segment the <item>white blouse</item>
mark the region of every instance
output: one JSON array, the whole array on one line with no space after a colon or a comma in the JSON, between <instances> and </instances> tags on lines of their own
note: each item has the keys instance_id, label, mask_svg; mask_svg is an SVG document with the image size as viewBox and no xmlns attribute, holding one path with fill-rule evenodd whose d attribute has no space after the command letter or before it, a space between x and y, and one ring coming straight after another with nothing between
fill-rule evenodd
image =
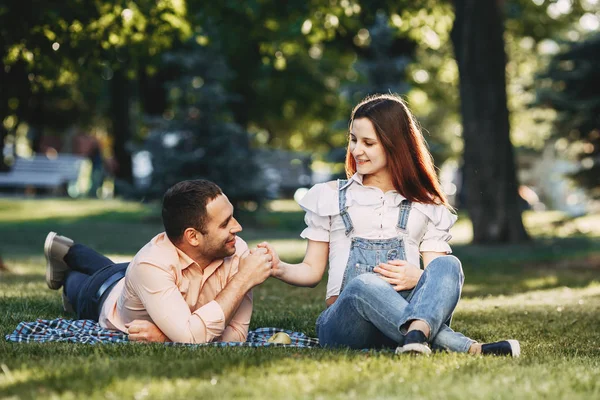
<instances>
[{"instance_id":1,"label":"white blouse","mask_svg":"<svg viewBox=\"0 0 600 400\"><path fill-rule=\"evenodd\" d=\"M329 243L329 275L326 298L339 294L346 265L349 257L352 237L359 237L369 239L387 239L403 236L407 261L416 266L420 265L420 252L435 252L452 253L448 242L451 238L449 231L458 218L444 206L418 203L412 203L407 226L407 234L399 233L396 228L398 222L399 206L404 197L396 191L389 191L385 193L379 188L362 185L362 175L355 173L347 183L346 204L354 229L350 236L346 236L344 223L339 213L337 181L318 184L312 187L298 204L306 211L305 220L307 227L301 234L302 238Z\"/></svg>"}]
</instances>

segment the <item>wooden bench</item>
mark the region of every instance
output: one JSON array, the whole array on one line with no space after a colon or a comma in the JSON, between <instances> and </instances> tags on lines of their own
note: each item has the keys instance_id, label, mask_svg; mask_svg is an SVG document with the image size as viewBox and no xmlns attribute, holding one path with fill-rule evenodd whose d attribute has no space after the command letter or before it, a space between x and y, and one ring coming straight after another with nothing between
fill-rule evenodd
<instances>
[{"instance_id":1,"label":"wooden bench","mask_svg":"<svg viewBox=\"0 0 600 400\"><path fill-rule=\"evenodd\" d=\"M54 158L49 158L44 155L36 155L30 158L17 157L10 171L4 173L0 173L0 188L29 190L34 189L41 189L55 193L65 192L69 184L76 183L80 178L84 162L86 162L86 158L81 156L70 154L60 154Z\"/></svg>"}]
</instances>

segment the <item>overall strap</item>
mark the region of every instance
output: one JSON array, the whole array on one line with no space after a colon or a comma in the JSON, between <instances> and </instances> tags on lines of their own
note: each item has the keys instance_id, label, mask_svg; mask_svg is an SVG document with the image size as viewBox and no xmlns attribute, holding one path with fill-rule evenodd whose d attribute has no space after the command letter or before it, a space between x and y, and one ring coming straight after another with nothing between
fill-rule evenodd
<instances>
[{"instance_id":1,"label":"overall strap","mask_svg":"<svg viewBox=\"0 0 600 400\"><path fill-rule=\"evenodd\" d=\"M348 180L342 179L338 179L338 205L339 209L345 228L345 233L348 237L354 230L354 228L349 214L347 210L346 201L346 191L348 186L346 186Z\"/></svg>"},{"instance_id":2,"label":"overall strap","mask_svg":"<svg viewBox=\"0 0 600 400\"><path fill-rule=\"evenodd\" d=\"M408 234L407 228L407 224L411 208L412 203L406 199L403 199L399 207L399 212L397 228L399 232L404 234Z\"/></svg>"}]
</instances>

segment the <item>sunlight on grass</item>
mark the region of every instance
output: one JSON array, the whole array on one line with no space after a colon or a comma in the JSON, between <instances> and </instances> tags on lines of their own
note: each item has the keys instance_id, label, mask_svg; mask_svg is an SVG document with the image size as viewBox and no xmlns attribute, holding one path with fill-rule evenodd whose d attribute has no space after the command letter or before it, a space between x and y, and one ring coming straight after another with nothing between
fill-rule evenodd
<instances>
[{"instance_id":1,"label":"sunlight on grass","mask_svg":"<svg viewBox=\"0 0 600 400\"><path fill-rule=\"evenodd\" d=\"M302 211L302 209L295 200L274 200L267 203L267 207L270 211L279 212L295 212Z\"/></svg>"},{"instance_id":2,"label":"sunlight on grass","mask_svg":"<svg viewBox=\"0 0 600 400\"><path fill-rule=\"evenodd\" d=\"M600 324L600 281L598 255L593 238L600 237L600 215L569 219L555 212L535 213L524 213L525 223L535 237L543 238L529 244L510 246L465 246L471 236L471 221L463 215L452 230L454 249L463 262L467 281L451 327L480 342L514 338L522 342L522 358L476 357L453 353L435 353L430 357L395 356L392 351L367 351L279 348L182 348L135 344L96 346L58 343L23 344L0 341L0 398L118 399L191 398L339 398L502 399L557 398L572 400L600 397L600 339L596 330ZM53 227L102 251L115 262L130 261L136 251L161 228L153 206L123 202L51 200L0 200L1 256L11 272L0 274L0 334L10 334L20 321L73 317L62 312L60 292L47 289L44 279L43 237ZM254 310L250 328L273 326L301 331L315 337L315 320L324 308L325 279L315 289L292 287L272 278L254 289ZM271 202L272 213L257 213L240 236L253 246L267 236L285 260L302 260L307 242L297 237L304 226L297 203L287 200ZM577 238L555 239L564 234L573 234Z\"/></svg>"},{"instance_id":3,"label":"sunlight on grass","mask_svg":"<svg viewBox=\"0 0 600 400\"><path fill-rule=\"evenodd\" d=\"M149 206L141 203L123 201L119 200L78 200L44 199L37 200L23 199L17 201L10 199L0 199L0 222L16 222L39 221L59 218L69 220L114 212L122 214L130 213L149 214Z\"/></svg>"},{"instance_id":4,"label":"sunlight on grass","mask_svg":"<svg viewBox=\"0 0 600 400\"><path fill-rule=\"evenodd\" d=\"M450 244L464 244L468 243L472 240L473 236L472 229L472 224L469 218L459 218L455 224L452 228L450 232L452 237Z\"/></svg>"},{"instance_id":5,"label":"sunlight on grass","mask_svg":"<svg viewBox=\"0 0 600 400\"><path fill-rule=\"evenodd\" d=\"M600 309L600 281L590 283L587 287L580 289L574 289L567 287L563 287L545 290L537 290L511 295L488 296L484 298L475 298L463 299L459 302L461 310L475 311L489 307L501 307L515 309L520 309L535 306L570 306Z\"/></svg>"},{"instance_id":6,"label":"sunlight on grass","mask_svg":"<svg viewBox=\"0 0 600 400\"><path fill-rule=\"evenodd\" d=\"M549 275L544 277L527 279L523 281L523 286L531 290L557 285L559 281L557 275Z\"/></svg>"},{"instance_id":7,"label":"sunlight on grass","mask_svg":"<svg viewBox=\"0 0 600 400\"><path fill-rule=\"evenodd\" d=\"M550 211L540 212L528 211L523 214L523 221L528 231L532 236L559 237L566 237L576 235L582 235L592 237L600 237L600 214L591 214L575 218L571 218L559 211Z\"/></svg>"},{"instance_id":8,"label":"sunlight on grass","mask_svg":"<svg viewBox=\"0 0 600 400\"><path fill-rule=\"evenodd\" d=\"M282 259L286 260L292 260L303 259L305 252L307 244L303 239L287 239L283 240L270 240L269 243L274 246L274 247ZM248 246L252 248L261 241L248 241Z\"/></svg>"}]
</instances>

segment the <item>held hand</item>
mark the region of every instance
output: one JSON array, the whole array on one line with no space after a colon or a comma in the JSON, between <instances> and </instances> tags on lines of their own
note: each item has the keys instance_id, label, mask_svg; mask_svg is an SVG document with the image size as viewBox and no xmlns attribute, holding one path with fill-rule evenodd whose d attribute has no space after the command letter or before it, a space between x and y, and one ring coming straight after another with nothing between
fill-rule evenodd
<instances>
[{"instance_id":1,"label":"held hand","mask_svg":"<svg viewBox=\"0 0 600 400\"><path fill-rule=\"evenodd\" d=\"M414 288L418 282L423 272L422 270L406 261L400 260L392 260L387 263L380 263L379 266L375 267L373 271L379 274L381 278L392 285L396 291L408 290Z\"/></svg>"},{"instance_id":2,"label":"held hand","mask_svg":"<svg viewBox=\"0 0 600 400\"><path fill-rule=\"evenodd\" d=\"M259 243L256 247L266 249L268 254L272 256L272 265L271 276L275 277L279 277L282 271L279 267L281 261L277 253L274 248L270 243L266 242Z\"/></svg>"},{"instance_id":3,"label":"held hand","mask_svg":"<svg viewBox=\"0 0 600 400\"><path fill-rule=\"evenodd\" d=\"M135 320L125 325L126 328L128 328L129 340L137 342L165 342L169 341L169 338L163 334L163 333L156 325L149 321L145 320Z\"/></svg>"},{"instance_id":4,"label":"held hand","mask_svg":"<svg viewBox=\"0 0 600 400\"><path fill-rule=\"evenodd\" d=\"M271 275L272 261L272 256L263 248L257 248L244 253L239 259L236 255L233 260L234 263L239 263L238 272L249 286L249 289L262 283Z\"/></svg>"}]
</instances>

